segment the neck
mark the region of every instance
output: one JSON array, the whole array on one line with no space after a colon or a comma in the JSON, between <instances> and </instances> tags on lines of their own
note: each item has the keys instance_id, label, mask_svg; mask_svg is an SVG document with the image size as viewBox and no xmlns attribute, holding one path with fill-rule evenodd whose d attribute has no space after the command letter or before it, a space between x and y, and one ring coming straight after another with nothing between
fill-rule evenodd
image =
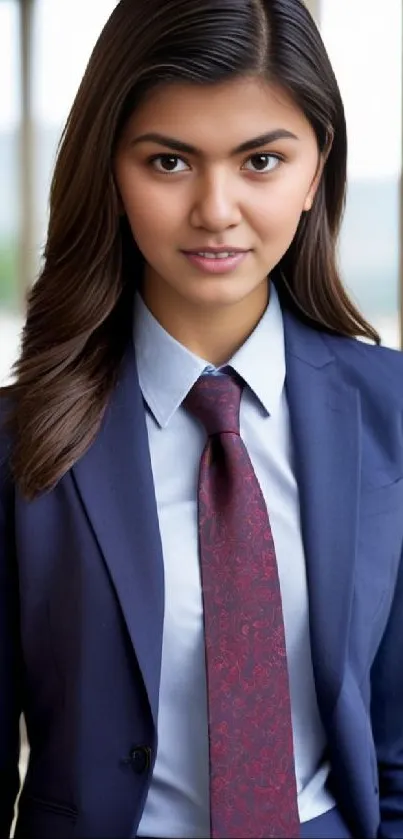
<instances>
[{"instance_id":1,"label":"neck","mask_svg":"<svg viewBox=\"0 0 403 839\"><path fill-rule=\"evenodd\" d=\"M269 295L269 280L260 286L245 299L232 304L218 306L195 304L185 300L173 290L159 287L158 294L151 284L144 283L142 293L145 304L164 329L180 343L200 358L217 367L226 363L243 344L254 330L263 315L268 303Z\"/></svg>"}]
</instances>

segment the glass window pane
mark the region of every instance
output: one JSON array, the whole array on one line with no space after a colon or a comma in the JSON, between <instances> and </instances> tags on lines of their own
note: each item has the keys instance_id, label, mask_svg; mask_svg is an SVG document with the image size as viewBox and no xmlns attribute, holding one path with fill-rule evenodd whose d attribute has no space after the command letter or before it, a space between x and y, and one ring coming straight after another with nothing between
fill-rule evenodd
<instances>
[{"instance_id":1,"label":"glass window pane","mask_svg":"<svg viewBox=\"0 0 403 839\"><path fill-rule=\"evenodd\" d=\"M399 347L399 188L401 168L402 130L402 7L401 0L387 0L387 13L380 15L379 0L321 0L320 17L321 30L340 85L345 105L349 137L349 192L341 242L341 264L345 282L364 314L378 329L385 344Z\"/></svg>"},{"instance_id":2,"label":"glass window pane","mask_svg":"<svg viewBox=\"0 0 403 839\"><path fill-rule=\"evenodd\" d=\"M1 191L0 212L0 385L4 382L17 352L19 323L16 313L18 298L18 243L19 209L18 152L18 135L20 118L19 61L18 7L16 0L4 0L0 5L0 174Z\"/></svg>"},{"instance_id":3,"label":"glass window pane","mask_svg":"<svg viewBox=\"0 0 403 839\"><path fill-rule=\"evenodd\" d=\"M107 19L117 4L117 0L98 0L94 3L78 0L35 0L34 51L33 106L36 129L35 154L36 182L36 227L39 253L46 234L48 194L56 150L60 135L94 45Z\"/></svg>"}]
</instances>

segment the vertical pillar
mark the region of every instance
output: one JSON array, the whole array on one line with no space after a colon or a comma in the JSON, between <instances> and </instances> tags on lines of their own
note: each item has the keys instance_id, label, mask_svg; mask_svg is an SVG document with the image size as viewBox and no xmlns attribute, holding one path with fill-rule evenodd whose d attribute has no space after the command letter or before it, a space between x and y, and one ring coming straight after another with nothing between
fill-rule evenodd
<instances>
[{"instance_id":1,"label":"vertical pillar","mask_svg":"<svg viewBox=\"0 0 403 839\"><path fill-rule=\"evenodd\" d=\"M33 46L33 30L34 0L19 0L20 42L20 71L21 117L19 153L20 193L20 221L19 266L18 276L19 284L19 298L20 306L24 305L26 293L34 277L36 269L35 246L35 209L34 186L34 137L32 108Z\"/></svg>"}]
</instances>

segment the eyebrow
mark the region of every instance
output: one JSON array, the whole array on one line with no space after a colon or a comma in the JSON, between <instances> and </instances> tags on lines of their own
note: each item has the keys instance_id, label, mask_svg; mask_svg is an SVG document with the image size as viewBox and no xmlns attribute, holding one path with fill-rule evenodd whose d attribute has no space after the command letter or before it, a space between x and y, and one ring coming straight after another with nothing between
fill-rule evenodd
<instances>
[{"instance_id":1,"label":"eyebrow","mask_svg":"<svg viewBox=\"0 0 403 839\"><path fill-rule=\"evenodd\" d=\"M180 140L157 133L146 133L134 139L131 143L132 146L145 142L153 142L166 147L172 150L187 154L198 156L204 156L201 150ZM275 142L284 139L298 140L298 137L291 132L285 129L276 129L253 138L242 143L231 151L232 156L258 148Z\"/></svg>"}]
</instances>

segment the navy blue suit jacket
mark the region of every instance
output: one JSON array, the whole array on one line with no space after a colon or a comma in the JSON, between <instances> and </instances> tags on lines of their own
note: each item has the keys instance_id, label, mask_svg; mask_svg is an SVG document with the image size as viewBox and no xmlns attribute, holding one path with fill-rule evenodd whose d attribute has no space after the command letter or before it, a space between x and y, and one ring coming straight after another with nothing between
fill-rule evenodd
<instances>
[{"instance_id":1,"label":"navy blue suit jacket","mask_svg":"<svg viewBox=\"0 0 403 839\"><path fill-rule=\"evenodd\" d=\"M50 492L27 504L14 489L6 467L10 442L3 431L0 450L0 834L7 837L18 787L18 719L22 708L26 717L31 749L29 769L21 797L16 836L61 839L135 836L151 779L157 747L157 724L164 604L163 563L144 411L133 352L129 350L100 432L90 449ZM341 809L359 836L403 837L403 354L314 331L285 311L287 390L294 440L309 588L312 654L319 705L327 735L332 772L330 782Z\"/></svg>"}]
</instances>

